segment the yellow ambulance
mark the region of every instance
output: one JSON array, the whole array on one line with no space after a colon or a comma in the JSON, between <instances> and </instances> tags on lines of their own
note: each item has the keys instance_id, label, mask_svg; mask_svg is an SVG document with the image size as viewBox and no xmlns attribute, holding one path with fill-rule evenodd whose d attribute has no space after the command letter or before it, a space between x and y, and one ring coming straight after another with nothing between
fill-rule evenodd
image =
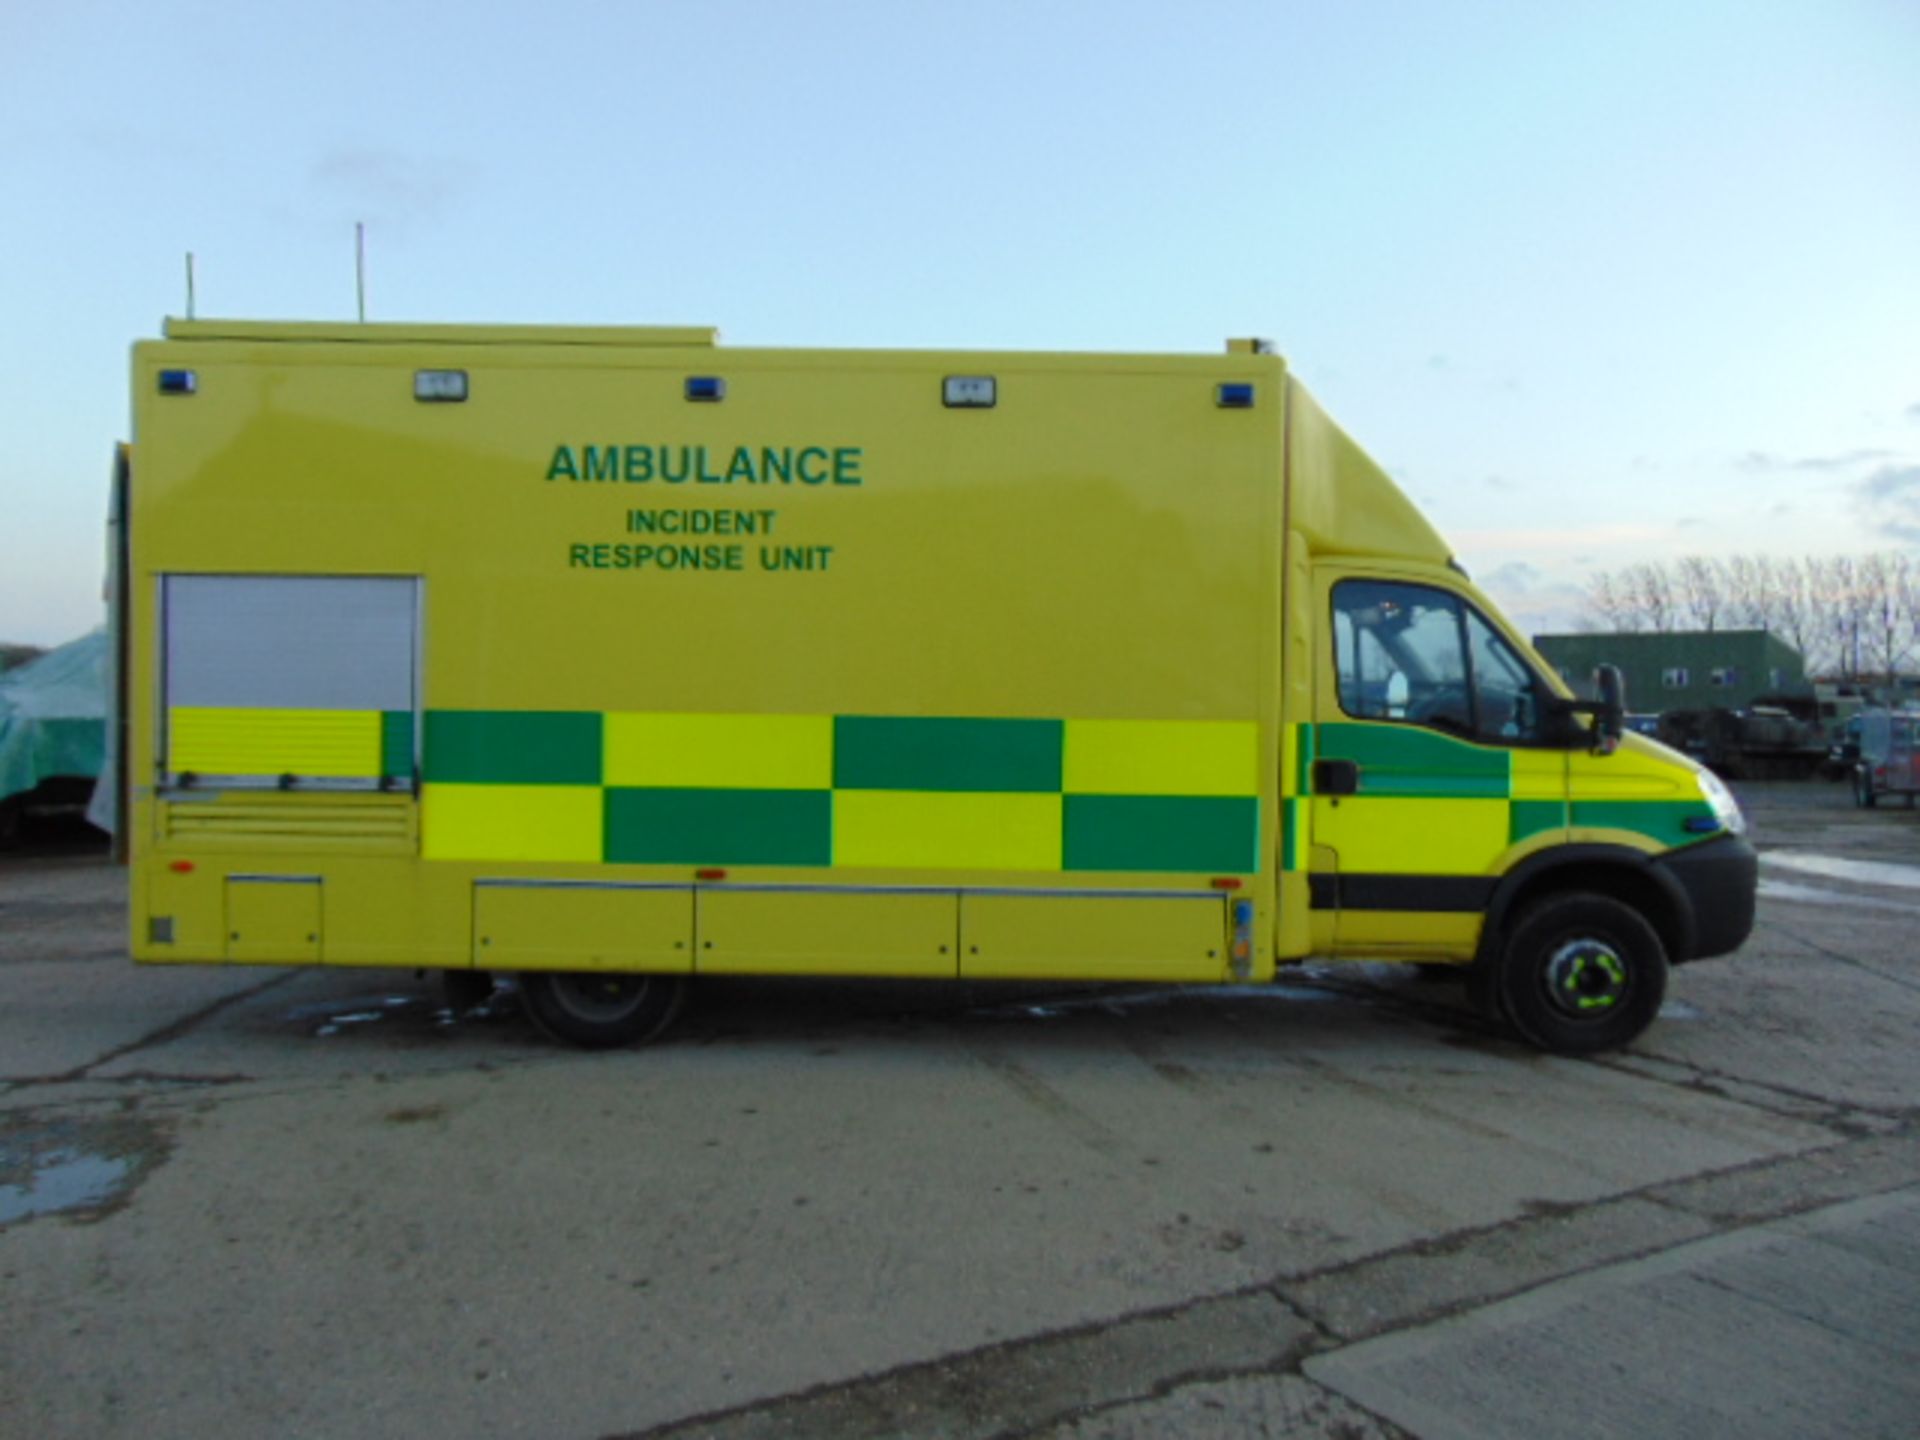
<instances>
[{"instance_id":1,"label":"yellow ambulance","mask_svg":"<svg viewBox=\"0 0 1920 1440\"><path fill-rule=\"evenodd\" d=\"M591 1047L650 1038L673 1017L690 978L726 974L1250 984L1308 957L1458 965L1479 1004L1539 1047L1576 1054L1628 1043L1658 1014L1670 964L1734 950L1752 925L1756 865L1736 803L1708 771L1621 728L1617 675L1581 703L1473 585L1431 525L1258 341L1212 356L727 349L708 329L177 322L133 350L134 431L120 474L123 830L131 867L132 953L139 962L413 967L519 976L529 1011L550 1034Z\"/></svg>"}]
</instances>

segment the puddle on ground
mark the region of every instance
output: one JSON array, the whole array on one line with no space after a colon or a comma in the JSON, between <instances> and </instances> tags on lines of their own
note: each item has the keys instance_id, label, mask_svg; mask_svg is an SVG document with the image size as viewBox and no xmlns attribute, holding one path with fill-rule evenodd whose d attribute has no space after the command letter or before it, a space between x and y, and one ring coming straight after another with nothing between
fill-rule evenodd
<instances>
[{"instance_id":1,"label":"puddle on ground","mask_svg":"<svg viewBox=\"0 0 1920 1440\"><path fill-rule=\"evenodd\" d=\"M1680 1000L1668 999L1663 1002L1657 1017L1663 1021L1695 1021L1702 1018L1702 1012L1692 1005Z\"/></svg>"},{"instance_id":2,"label":"puddle on ground","mask_svg":"<svg viewBox=\"0 0 1920 1440\"><path fill-rule=\"evenodd\" d=\"M1210 1004L1225 1000L1302 1003L1336 1002L1348 998L1335 991L1308 984L1279 981L1257 985L1211 985L1169 988L1150 988L1125 992L1049 998L1044 1001L992 1005L977 1007L970 1013L985 1017L1047 1020L1088 1013L1120 1014L1128 1011L1165 1008L1192 1001Z\"/></svg>"},{"instance_id":3,"label":"puddle on ground","mask_svg":"<svg viewBox=\"0 0 1920 1440\"><path fill-rule=\"evenodd\" d=\"M316 1038L333 1037L349 1029L397 1019L412 1021L430 1020L434 1028L445 1030L467 1021L489 1021L506 1012L511 1006L512 987L501 982L487 999L477 1004L456 1009L427 996L403 995L352 996L299 1005L285 1012L285 1019L310 1028Z\"/></svg>"},{"instance_id":4,"label":"puddle on ground","mask_svg":"<svg viewBox=\"0 0 1920 1440\"><path fill-rule=\"evenodd\" d=\"M154 1125L133 1118L119 1117L103 1121L63 1121L22 1125L0 1134L0 1227L43 1216L64 1216L75 1219L100 1219L126 1204L136 1186L165 1157L168 1146Z\"/></svg>"},{"instance_id":5,"label":"puddle on ground","mask_svg":"<svg viewBox=\"0 0 1920 1440\"><path fill-rule=\"evenodd\" d=\"M1796 903L1841 907L1857 911L1883 912L1906 915L1920 915L1920 906L1854 892L1845 892L1775 880L1763 879L1758 883L1757 892L1760 897Z\"/></svg>"},{"instance_id":6,"label":"puddle on ground","mask_svg":"<svg viewBox=\"0 0 1920 1440\"><path fill-rule=\"evenodd\" d=\"M131 1170L131 1163L124 1158L94 1155L68 1148L47 1152L31 1167L28 1180L23 1185L0 1185L0 1225L43 1214L53 1214L101 1207L120 1192Z\"/></svg>"},{"instance_id":7,"label":"puddle on ground","mask_svg":"<svg viewBox=\"0 0 1920 1440\"><path fill-rule=\"evenodd\" d=\"M1796 850L1780 850L1763 853L1762 866L1784 868L1851 883L1920 890L1920 866L1880 861L1855 860Z\"/></svg>"}]
</instances>

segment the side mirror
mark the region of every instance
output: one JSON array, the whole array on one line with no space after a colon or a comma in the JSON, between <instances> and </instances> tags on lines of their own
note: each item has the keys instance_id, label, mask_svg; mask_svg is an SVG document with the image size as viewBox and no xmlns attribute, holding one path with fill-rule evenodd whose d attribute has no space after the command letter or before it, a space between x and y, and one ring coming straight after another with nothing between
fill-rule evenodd
<instances>
[{"instance_id":1,"label":"side mirror","mask_svg":"<svg viewBox=\"0 0 1920 1440\"><path fill-rule=\"evenodd\" d=\"M1610 664L1602 664L1594 671L1594 686L1598 701L1595 713L1594 735L1596 751L1609 754L1617 747L1623 734L1625 708L1624 679L1618 667Z\"/></svg>"}]
</instances>

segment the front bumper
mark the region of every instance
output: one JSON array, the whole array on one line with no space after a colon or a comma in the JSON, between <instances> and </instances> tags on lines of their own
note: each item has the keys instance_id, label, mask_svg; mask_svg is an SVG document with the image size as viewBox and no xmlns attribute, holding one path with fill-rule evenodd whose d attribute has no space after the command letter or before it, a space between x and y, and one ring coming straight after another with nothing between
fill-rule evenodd
<instances>
[{"instance_id":1,"label":"front bumper","mask_svg":"<svg viewBox=\"0 0 1920 1440\"><path fill-rule=\"evenodd\" d=\"M1676 962L1720 956L1735 950L1749 937L1754 921L1758 871L1757 853L1744 837L1728 835L1662 856L1653 863L1673 880L1686 899L1692 919L1689 953L1669 957Z\"/></svg>"}]
</instances>

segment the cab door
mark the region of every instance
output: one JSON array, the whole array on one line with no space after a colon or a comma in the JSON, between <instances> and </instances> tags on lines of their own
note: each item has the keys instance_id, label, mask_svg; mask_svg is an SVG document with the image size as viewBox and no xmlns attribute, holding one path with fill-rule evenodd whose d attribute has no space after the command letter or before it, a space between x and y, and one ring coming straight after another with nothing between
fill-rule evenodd
<instances>
[{"instance_id":1,"label":"cab door","mask_svg":"<svg viewBox=\"0 0 1920 1440\"><path fill-rule=\"evenodd\" d=\"M1309 781L1317 874L1312 881L1314 907L1337 909L1337 950L1469 957L1497 878L1520 856L1566 838L1567 756L1551 739L1546 687L1499 628L1461 593L1434 584L1330 570L1320 575L1315 589L1324 624Z\"/></svg>"}]
</instances>

